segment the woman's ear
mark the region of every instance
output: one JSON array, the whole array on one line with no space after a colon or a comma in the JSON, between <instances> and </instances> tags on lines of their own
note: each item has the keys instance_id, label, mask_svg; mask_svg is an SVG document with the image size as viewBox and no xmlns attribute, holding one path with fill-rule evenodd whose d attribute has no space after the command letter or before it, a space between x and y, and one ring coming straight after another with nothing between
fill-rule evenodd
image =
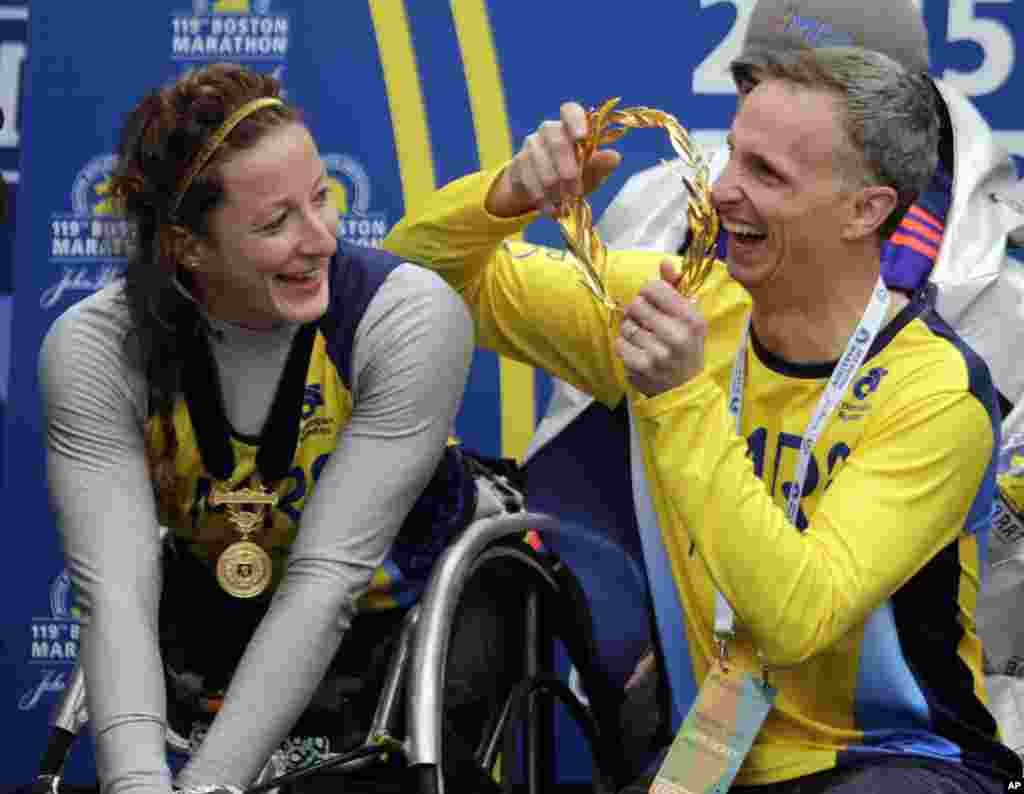
<instances>
[{"instance_id":1,"label":"woman's ear","mask_svg":"<svg viewBox=\"0 0 1024 794\"><path fill-rule=\"evenodd\" d=\"M199 269L204 258L204 244L200 237L184 226L171 223L161 227L159 235L161 258L171 269L175 270L180 266L193 271Z\"/></svg>"}]
</instances>

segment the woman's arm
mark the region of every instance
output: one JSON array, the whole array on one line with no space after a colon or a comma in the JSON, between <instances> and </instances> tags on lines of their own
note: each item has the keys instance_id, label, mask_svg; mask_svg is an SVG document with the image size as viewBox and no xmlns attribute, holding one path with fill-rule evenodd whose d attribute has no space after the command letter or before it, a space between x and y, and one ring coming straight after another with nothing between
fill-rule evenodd
<instances>
[{"instance_id":1,"label":"woman's arm","mask_svg":"<svg viewBox=\"0 0 1024 794\"><path fill-rule=\"evenodd\" d=\"M201 748L179 777L181 784L247 784L286 735L309 702L351 621L356 601L387 554L398 529L435 470L446 443L465 385L473 348L472 324L462 301L440 278L419 267L404 265L393 271L372 301L358 328L353 357L353 413L303 512L301 527L282 582L267 614L247 648L229 688L225 702Z\"/></svg>"},{"instance_id":2,"label":"woman's arm","mask_svg":"<svg viewBox=\"0 0 1024 794\"><path fill-rule=\"evenodd\" d=\"M157 616L161 581L159 528L143 442L144 392L137 374L127 367L122 342L126 325L123 310L112 301L109 289L82 301L57 320L42 345L39 372L43 400L50 494L82 617L81 663L86 677L90 721L96 740L98 774L105 794L141 793L166 794L172 786L165 751L165 693L159 649Z\"/></svg>"}]
</instances>

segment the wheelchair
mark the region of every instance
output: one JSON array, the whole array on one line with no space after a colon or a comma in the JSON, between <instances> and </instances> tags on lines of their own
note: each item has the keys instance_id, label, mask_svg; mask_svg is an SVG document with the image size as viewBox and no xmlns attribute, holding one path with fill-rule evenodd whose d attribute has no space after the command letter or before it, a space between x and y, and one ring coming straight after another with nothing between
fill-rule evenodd
<instances>
[{"instance_id":1,"label":"wheelchair","mask_svg":"<svg viewBox=\"0 0 1024 794\"><path fill-rule=\"evenodd\" d=\"M575 535L574 530L547 514L519 510L476 519L446 548L433 567L422 598L405 615L369 728L359 747L287 772L276 758L270 758L245 794L290 790L291 786L314 775L366 774L376 763L398 764L412 785L403 789L428 794L445 793L443 730L445 669L456 610L470 577L484 566L499 564L523 581L523 639L522 676L488 725L483 726L473 760L481 790L504 791L524 790L532 794L555 791L553 732L555 701L560 701L582 730L594 761L592 785L598 794L613 792L626 783L627 771L618 739L621 687L600 665L585 596L573 574L556 556L538 553L521 539L531 529L550 537ZM61 794L64 766L77 736L88 722L83 671L77 666L51 716L49 740L30 790L38 794ZM571 690L553 670L555 636L564 642L581 685ZM166 737L168 751L188 756L192 744L170 728Z\"/></svg>"}]
</instances>

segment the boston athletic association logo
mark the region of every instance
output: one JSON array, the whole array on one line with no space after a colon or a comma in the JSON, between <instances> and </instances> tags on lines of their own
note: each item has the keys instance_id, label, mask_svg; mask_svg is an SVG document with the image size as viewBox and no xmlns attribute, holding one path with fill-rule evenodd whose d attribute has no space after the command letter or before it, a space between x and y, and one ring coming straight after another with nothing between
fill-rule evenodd
<instances>
[{"instance_id":1,"label":"boston athletic association logo","mask_svg":"<svg viewBox=\"0 0 1024 794\"><path fill-rule=\"evenodd\" d=\"M73 602L72 585L67 569L61 571L51 584L49 596L48 614L32 619L29 626L28 651L28 664L37 672L31 676L34 683L18 695L18 709L25 711L34 709L46 695L58 693L64 690L78 656L80 636L80 612Z\"/></svg>"},{"instance_id":2,"label":"boston athletic association logo","mask_svg":"<svg viewBox=\"0 0 1024 794\"><path fill-rule=\"evenodd\" d=\"M351 243L368 247L380 248L389 228L386 213L371 209L372 189L368 171L361 163L347 154L327 153L322 157L327 174L327 183L330 197L339 215L337 234L339 238Z\"/></svg>"},{"instance_id":3,"label":"boston athletic association logo","mask_svg":"<svg viewBox=\"0 0 1024 794\"><path fill-rule=\"evenodd\" d=\"M116 155L105 153L93 157L79 171L73 179L69 198L71 209L52 213L50 225L49 258L54 274L51 285L43 290L39 298L41 308L53 308L64 297L81 297L73 294L93 291L104 287L121 273L127 260L134 251L136 240L133 227L116 212L111 195L111 178L116 165Z\"/></svg>"}]
</instances>

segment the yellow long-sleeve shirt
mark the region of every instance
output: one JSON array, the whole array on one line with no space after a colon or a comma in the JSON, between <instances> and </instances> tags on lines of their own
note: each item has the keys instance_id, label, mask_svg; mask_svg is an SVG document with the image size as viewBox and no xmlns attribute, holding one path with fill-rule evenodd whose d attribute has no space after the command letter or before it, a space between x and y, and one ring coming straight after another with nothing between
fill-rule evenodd
<instances>
[{"instance_id":1,"label":"yellow long-sleeve shirt","mask_svg":"<svg viewBox=\"0 0 1024 794\"><path fill-rule=\"evenodd\" d=\"M685 616L685 643L695 685L703 679L716 651L713 639L714 593L719 588L737 613L738 631L730 653L754 667L758 651L771 667L777 700L736 780L745 785L790 779L878 753L907 753L948 759L1005 777L1020 775L1020 760L998 742L996 726L986 707L980 644L975 632L974 615L992 506L999 417L987 367L933 311L927 291L921 293L879 334L856 378L813 449L796 528L785 519L785 502L803 434L834 365L793 365L750 341L740 436L726 407L731 371L750 309L750 295L720 266L698 294L699 309L709 324L703 372L690 382L649 399L630 390L613 344L620 321L583 286L567 253L509 239L537 216L503 219L488 214L483 204L498 170L467 176L442 189L390 233L385 248L438 270L464 297L472 311L480 345L547 371L590 393L610 407L627 398L636 423L647 481ZM657 272L663 253L611 251L603 276L610 298L624 307Z\"/></svg>"}]
</instances>

